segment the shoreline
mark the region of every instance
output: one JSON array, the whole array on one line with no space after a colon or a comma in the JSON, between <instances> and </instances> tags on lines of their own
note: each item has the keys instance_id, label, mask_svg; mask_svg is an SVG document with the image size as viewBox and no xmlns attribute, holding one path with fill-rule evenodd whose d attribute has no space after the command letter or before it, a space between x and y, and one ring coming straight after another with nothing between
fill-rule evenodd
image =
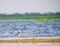
<instances>
[{"instance_id":1,"label":"shoreline","mask_svg":"<svg viewBox=\"0 0 60 46\"><path fill-rule=\"evenodd\" d=\"M42 37L36 38L32 37L34 38L11 38L7 39L9 38L5 39L7 38L1 39L0 37L0 43L39 43L46 42L51 43L49 42L54 43L60 43L60 37Z\"/></svg>"}]
</instances>

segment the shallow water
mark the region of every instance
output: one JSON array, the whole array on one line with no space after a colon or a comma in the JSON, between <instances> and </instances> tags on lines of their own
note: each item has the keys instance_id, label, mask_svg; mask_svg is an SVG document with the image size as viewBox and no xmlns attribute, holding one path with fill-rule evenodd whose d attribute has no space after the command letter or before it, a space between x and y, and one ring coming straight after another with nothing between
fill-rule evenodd
<instances>
[{"instance_id":1,"label":"shallow water","mask_svg":"<svg viewBox=\"0 0 60 46\"><path fill-rule=\"evenodd\" d=\"M53 36L60 36L60 19L57 20L52 20L46 21L48 20L43 21L33 20L0 20L0 37L4 36L3 37L9 36L13 37L11 36L15 36L15 35L19 30L21 33L20 37L34 37L32 36L37 37L45 37L50 36L48 37Z\"/></svg>"},{"instance_id":2,"label":"shallow water","mask_svg":"<svg viewBox=\"0 0 60 46\"><path fill-rule=\"evenodd\" d=\"M36 44L30 43L0 43L0 46L60 46L60 43L34 43Z\"/></svg>"}]
</instances>

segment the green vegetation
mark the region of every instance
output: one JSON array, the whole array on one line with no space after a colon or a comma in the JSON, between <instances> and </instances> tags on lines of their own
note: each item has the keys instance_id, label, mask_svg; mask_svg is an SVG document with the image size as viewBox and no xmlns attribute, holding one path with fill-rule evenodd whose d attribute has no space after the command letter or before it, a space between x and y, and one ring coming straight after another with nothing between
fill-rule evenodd
<instances>
[{"instance_id":1,"label":"green vegetation","mask_svg":"<svg viewBox=\"0 0 60 46\"><path fill-rule=\"evenodd\" d=\"M41 17L36 17L32 18L28 17L4 17L0 18L0 20L49 20L60 19L60 16L39 16Z\"/></svg>"},{"instance_id":2,"label":"green vegetation","mask_svg":"<svg viewBox=\"0 0 60 46\"><path fill-rule=\"evenodd\" d=\"M60 12L56 12L58 13L47 13L43 14L37 13L31 13L19 14L18 13L12 14L0 14L0 20L49 20L60 19Z\"/></svg>"}]
</instances>

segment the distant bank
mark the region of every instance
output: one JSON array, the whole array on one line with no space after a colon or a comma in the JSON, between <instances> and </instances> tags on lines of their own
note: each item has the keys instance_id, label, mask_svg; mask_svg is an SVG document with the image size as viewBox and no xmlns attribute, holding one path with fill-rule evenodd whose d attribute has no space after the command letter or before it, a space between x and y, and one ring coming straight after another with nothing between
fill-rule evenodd
<instances>
[{"instance_id":1,"label":"distant bank","mask_svg":"<svg viewBox=\"0 0 60 46\"><path fill-rule=\"evenodd\" d=\"M51 20L60 19L60 15L55 15L51 16L0 16L0 20Z\"/></svg>"}]
</instances>

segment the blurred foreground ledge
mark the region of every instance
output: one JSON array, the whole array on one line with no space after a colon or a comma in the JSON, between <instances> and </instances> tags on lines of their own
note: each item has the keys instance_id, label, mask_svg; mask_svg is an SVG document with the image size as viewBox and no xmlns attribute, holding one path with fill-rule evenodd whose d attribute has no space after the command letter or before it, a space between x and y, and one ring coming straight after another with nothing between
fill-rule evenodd
<instances>
[{"instance_id":1,"label":"blurred foreground ledge","mask_svg":"<svg viewBox=\"0 0 60 46\"><path fill-rule=\"evenodd\" d=\"M46 42L59 43L60 42L60 38L19 38L13 39L14 38L10 39L0 39L0 43L39 43Z\"/></svg>"}]
</instances>

